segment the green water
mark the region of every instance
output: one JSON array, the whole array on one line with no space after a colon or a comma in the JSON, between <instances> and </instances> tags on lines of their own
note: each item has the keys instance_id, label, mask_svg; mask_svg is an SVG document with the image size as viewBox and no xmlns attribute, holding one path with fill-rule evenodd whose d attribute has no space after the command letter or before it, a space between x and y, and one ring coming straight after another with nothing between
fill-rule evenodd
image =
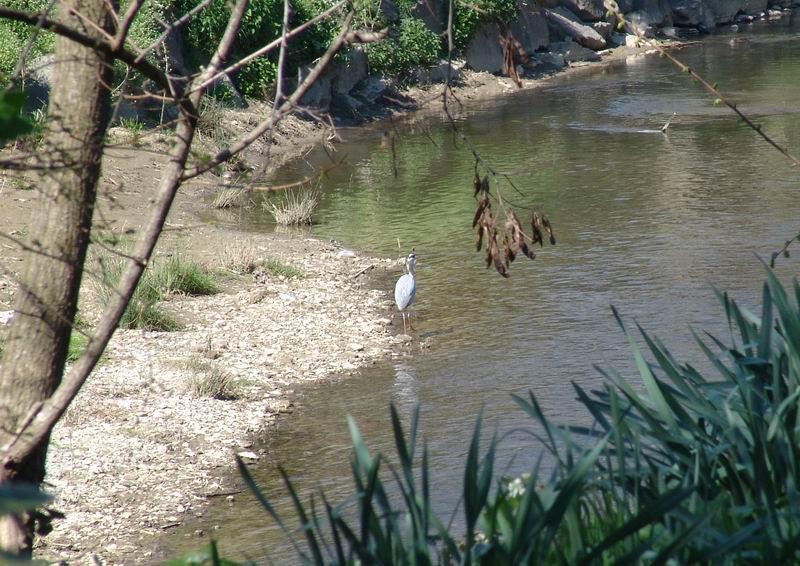
<instances>
[{"instance_id":1,"label":"green water","mask_svg":"<svg viewBox=\"0 0 800 566\"><path fill-rule=\"evenodd\" d=\"M373 447L391 452L388 406L393 401L405 415L416 402L422 403L423 433L430 446L435 507L446 517L458 495L467 440L477 412L482 406L487 422L504 433L528 421L515 409L509 394L534 390L546 412L560 421L585 422L571 386L573 381L589 387L601 381L592 364L630 368L628 353L609 306L663 338L671 349L697 360L688 326L725 333L711 287L727 290L748 304L757 304L762 268L757 257L767 257L798 230L800 174L783 158L659 57L638 57L604 69L553 80L547 87L469 106L459 117L459 126L489 163L513 178L522 195L503 185L504 196L523 206L535 204L548 214L557 230L558 246L543 248L535 262L519 258L508 281L487 270L473 246L471 181L474 163L468 150L454 143L448 124L435 112L396 122L396 178L391 153L381 140L387 125L340 132L346 143L337 145L335 156L346 163L328 173L314 234L372 254L398 256L397 239L406 251L414 246L419 258L415 325L418 336L431 339L431 351L400 362L383 364L341 384L307 390L297 412L268 441L269 457L254 469L264 490L287 514L291 513L274 469L280 463L305 491L320 484L336 499L350 493L348 476L349 446L344 415L353 415ZM731 35L717 35L679 53L686 62L719 85L780 142L800 153L800 24L785 21L758 26L745 42L730 44ZM213 505L205 519L164 541L171 554L203 542L183 534L218 524L223 549L235 556L272 557L279 563L292 563L292 556L264 512L245 496L232 505ZM500 455L513 474L527 470L540 451L529 436L510 434ZM276 181L293 180L329 163L320 151L280 171ZM273 230L267 218L244 217L245 229ZM785 279L798 273L794 258L781 261L778 270ZM678 113L667 135L645 130L657 130L673 112Z\"/></svg>"}]
</instances>

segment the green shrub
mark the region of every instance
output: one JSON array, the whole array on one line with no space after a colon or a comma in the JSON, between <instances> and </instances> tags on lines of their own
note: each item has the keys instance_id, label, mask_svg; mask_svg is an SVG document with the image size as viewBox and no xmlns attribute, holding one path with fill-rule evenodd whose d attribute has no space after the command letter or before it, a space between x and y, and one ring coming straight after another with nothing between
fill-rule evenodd
<instances>
[{"instance_id":1,"label":"green shrub","mask_svg":"<svg viewBox=\"0 0 800 566\"><path fill-rule=\"evenodd\" d=\"M88 340L87 336L75 330L74 329L70 335L70 339L68 347L67 358L66 358L68 362L73 362L77 360L86 348L88 344Z\"/></svg>"},{"instance_id":2,"label":"green shrub","mask_svg":"<svg viewBox=\"0 0 800 566\"><path fill-rule=\"evenodd\" d=\"M249 54L270 42L280 37L283 14L283 0L264 0L259 2L251 2L243 18L241 28L237 36L231 58L236 59ZM224 0L214 0L210 6L199 14L185 29L184 38L187 54L194 65L201 65L207 63L222 36L230 15L230 4ZM314 26L290 42L287 60L288 72L292 76L297 68L312 61L324 52L333 36L334 23L326 22ZM274 50L268 57L261 57L249 63L236 73L234 81L241 92L247 96L264 97L277 75L278 50ZM315 16L326 7L322 0L307 0L302 2L293 3L293 15L292 26L295 27ZM200 0L177 0L177 13L185 13L198 4Z\"/></svg>"},{"instance_id":3,"label":"green shrub","mask_svg":"<svg viewBox=\"0 0 800 566\"><path fill-rule=\"evenodd\" d=\"M430 65L438 61L442 46L440 38L429 29L422 20L411 16L401 18L399 25L394 36L375 44L366 45L365 50L371 70L375 72L392 75L408 71L414 67Z\"/></svg>"},{"instance_id":4,"label":"green shrub","mask_svg":"<svg viewBox=\"0 0 800 566\"><path fill-rule=\"evenodd\" d=\"M492 20L505 24L512 22L516 17L516 0L477 0L477 2L470 2L466 5L459 2L454 2L453 40L457 51L463 50L477 30L481 21Z\"/></svg>"},{"instance_id":5,"label":"green shrub","mask_svg":"<svg viewBox=\"0 0 800 566\"><path fill-rule=\"evenodd\" d=\"M177 322L158 308L157 303L164 298L164 293L157 285L152 274L152 269L148 268L143 274L119 323L119 328L130 329L139 329L155 331L175 331L179 326ZM125 266L124 260L109 255L105 255L98 260L102 269L104 280L98 289L102 305L108 304L114 294L114 290L120 279Z\"/></svg>"},{"instance_id":6,"label":"green shrub","mask_svg":"<svg viewBox=\"0 0 800 566\"><path fill-rule=\"evenodd\" d=\"M171 14L172 2L169 0L148 0L142 4L131 26L128 37L129 41L133 42L136 46L143 49L148 47L160 38L164 30L160 21L169 21L172 19ZM123 0L120 4L119 14L125 13L132 0Z\"/></svg>"},{"instance_id":7,"label":"green shrub","mask_svg":"<svg viewBox=\"0 0 800 566\"><path fill-rule=\"evenodd\" d=\"M0 18L0 80L4 85L16 67L20 55L31 36L31 27L24 23ZM29 64L45 54L52 53L54 48L54 35L48 32L39 32L29 54L27 60ZM7 8L36 12L46 9L49 4L48 0L4 0L3 5Z\"/></svg>"}]
</instances>

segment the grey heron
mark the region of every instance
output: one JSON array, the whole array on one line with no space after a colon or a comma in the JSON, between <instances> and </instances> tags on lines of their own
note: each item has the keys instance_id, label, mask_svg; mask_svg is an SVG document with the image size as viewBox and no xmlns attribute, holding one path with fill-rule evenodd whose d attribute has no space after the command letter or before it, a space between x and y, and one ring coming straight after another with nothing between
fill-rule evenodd
<instances>
[{"instance_id":1,"label":"grey heron","mask_svg":"<svg viewBox=\"0 0 800 566\"><path fill-rule=\"evenodd\" d=\"M416 256L412 251L407 257L405 262L407 273L401 276L397 282L395 288L395 301L403 319L404 329L404 333L407 333L406 319L408 314L405 311L412 303L414 299L416 290L415 274ZM410 319L407 326L411 327Z\"/></svg>"}]
</instances>

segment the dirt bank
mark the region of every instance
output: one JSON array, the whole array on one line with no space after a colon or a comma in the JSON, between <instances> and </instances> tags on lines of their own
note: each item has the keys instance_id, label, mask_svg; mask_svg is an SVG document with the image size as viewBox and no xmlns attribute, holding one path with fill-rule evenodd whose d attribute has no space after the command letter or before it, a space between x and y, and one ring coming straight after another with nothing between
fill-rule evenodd
<instances>
[{"instance_id":1,"label":"dirt bank","mask_svg":"<svg viewBox=\"0 0 800 566\"><path fill-rule=\"evenodd\" d=\"M184 188L169 218L169 229L158 246L159 254L184 254L220 271L231 241L252 247L260 258L276 258L303 271L304 278L289 278L262 270L248 276L219 271L224 292L207 298L171 298L164 307L184 325L179 332L118 331L102 363L53 434L46 488L57 497L55 507L67 515L38 547L37 555L48 560L67 560L72 564L124 564L153 562L154 541L174 526L202 513L208 499L225 492L233 472L233 453L257 460L249 441L264 433L281 413L292 410L287 398L299 383L323 379L333 374L347 374L386 357L416 351L419 345L395 336L390 290L394 274L401 269L396 259L369 258L304 236L247 235L203 224L198 219L223 180L210 176ZM165 138L157 133L129 139L130 133L117 131L103 168L102 197L97 213L99 231L135 236L147 216L151 196L164 163ZM252 167L269 151L276 162L300 155L309 147L328 138L330 132L309 121L292 118L282 124L276 146L258 145L245 158ZM24 239L31 214L37 204L37 192L25 179L0 179L0 230ZM455 93L468 112L471 102L518 90L509 79L464 70ZM396 90L404 103L387 105L376 116L413 109L440 112L434 97L443 87L434 84ZM10 311L14 274L21 266L21 254L10 240L0 242L0 311ZM236 384L231 399L214 399L197 395L195 383L212 373L231 375ZM645 54L645 49L623 47L603 54L602 62L575 65L559 75L581 73ZM225 116L231 129L244 129L266 109L255 107ZM523 81L523 89L548 84L549 75Z\"/></svg>"}]
</instances>

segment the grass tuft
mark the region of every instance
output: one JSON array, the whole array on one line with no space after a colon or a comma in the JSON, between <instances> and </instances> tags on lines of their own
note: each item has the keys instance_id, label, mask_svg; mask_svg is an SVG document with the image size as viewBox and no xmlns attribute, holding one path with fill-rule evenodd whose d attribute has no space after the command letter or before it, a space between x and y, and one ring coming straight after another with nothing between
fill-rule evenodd
<instances>
[{"instance_id":1,"label":"grass tuft","mask_svg":"<svg viewBox=\"0 0 800 566\"><path fill-rule=\"evenodd\" d=\"M309 225L313 224L313 214L320 200L320 193L316 190L294 191L291 190L284 193L277 203L273 201L265 201L263 205L272 215L276 223L280 225Z\"/></svg>"},{"instance_id":2,"label":"grass tuft","mask_svg":"<svg viewBox=\"0 0 800 566\"><path fill-rule=\"evenodd\" d=\"M194 360L186 363L186 368L194 373L189 382L190 390L195 397L216 399L219 400L234 400L240 397L239 385L236 379L229 373L224 371L218 366L214 364L201 361Z\"/></svg>"},{"instance_id":3,"label":"grass tuft","mask_svg":"<svg viewBox=\"0 0 800 566\"><path fill-rule=\"evenodd\" d=\"M258 265L258 252L256 247L252 240L235 240L226 244L220 254L221 263L225 269L235 273L243 275L253 273Z\"/></svg>"},{"instance_id":4,"label":"grass tuft","mask_svg":"<svg viewBox=\"0 0 800 566\"><path fill-rule=\"evenodd\" d=\"M218 192L215 196L212 202L212 206L217 209L246 208L251 206L252 201L247 190L235 187L229 187Z\"/></svg>"},{"instance_id":5,"label":"grass tuft","mask_svg":"<svg viewBox=\"0 0 800 566\"><path fill-rule=\"evenodd\" d=\"M208 270L191 261L183 259L177 254L165 261L154 260L144 273L120 322L120 328L154 331L173 331L180 328L180 324L172 317L161 309L158 303L171 294L200 295L209 295L219 292L219 287ZM124 259L105 253L97 259L105 280L98 290L102 304L107 304L113 295L124 268Z\"/></svg>"},{"instance_id":6,"label":"grass tuft","mask_svg":"<svg viewBox=\"0 0 800 566\"><path fill-rule=\"evenodd\" d=\"M196 263L177 254L172 256L164 263L155 263L153 270L156 286L165 294L181 294L193 296L213 295L219 292L219 286L213 277L210 271Z\"/></svg>"},{"instance_id":7,"label":"grass tuft","mask_svg":"<svg viewBox=\"0 0 800 566\"><path fill-rule=\"evenodd\" d=\"M268 258L263 263L263 267L268 274L278 277L282 276L288 278L294 278L301 279L305 278L305 272L301 269L273 258Z\"/></svg>"},{"instance_id":8,"label":"grass tuft","mask_svg":"<svg viewBox=\"0 0 800 566\"><path fill-rule=\"evenodd\" d=\"M120 118L120 126L133 134L137 134L142 132L144 128L144 123L136 118Z\"/></svg>"}]
</instances>

